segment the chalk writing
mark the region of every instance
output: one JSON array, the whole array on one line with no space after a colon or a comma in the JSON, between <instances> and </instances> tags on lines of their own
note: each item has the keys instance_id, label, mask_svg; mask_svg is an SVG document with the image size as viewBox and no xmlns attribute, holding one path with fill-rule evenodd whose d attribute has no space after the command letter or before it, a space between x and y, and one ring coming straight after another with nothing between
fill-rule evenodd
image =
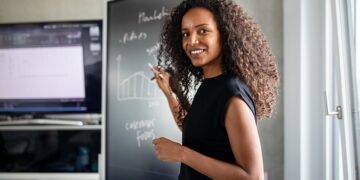
<instances>
[{"instance_id":1,"label":"chalk writing","mask_svg":"<svg viewBox=\"0 0 360 180\"><path fill-rule=\"evenodd\" d=\"M155 82L151 80L148 76L146 76L144 71L141 71L135 72L125 78L121 77L122 68L121 64L122 60L122 56L123 55L119 54L116 59L118 63L117 76L117 97L118 101L137 100L165 100L165 98L162 93L157 86Z\"/></svg>"},{"instance_id":2,"label":"chalk writing","mask_svg":"<svg viewBox=\"0 0 360 180\"><path fill-rule=\"evenodd\" d=\"M137 33L133 31L130 33L126 32L125 34L124 32L122 39L121 38L118 42L121 44L127 44L125 43L130 42L136 40L143 40L147 39L147 33L143 32L141 32Z\"/></svg>"},{"instance_id":3,"label":"chalk writing","mask_svg":"<svg viewBox=\"0 0 360 180\"><path fill-rule=\"evenodd\" d=\"M154 119L150 120L143 120L130 122L126 123L125 128L127 130L136 130L144 128L150 128L154 127Z\"/></svg>"},{"instance_id":4,"label":"chalk writing","mask_svg":"<svg viewBox=\"0 0 360 180\"><path fill-rule=\"evenodd\" d=\"M142 141L151 140L155 139L155 136L154 129L152 129L148 131L137 131L137 137L136 137L139 149L141 147L141 143Z\"/></svg>"},{"instance_id":5,"label":"chalk writing","mask_svg":"<svg viewBox=\"0 0 360 180\"><path fill-rule=\"evenodd\" d=\"M158 42L153 46L151 47L146 49L146 51L148 54L148 56L156 55L154 54L159 50L160 46L160 43Z\"/></svg>"},{"instance_id":6,"label":"chalk writing","mask_svg":"<svg viewBox=\"0 0 360 180\"><path fill-rule=\"evenodd\" d=\"M155 133L153 128L155 127L155 119L150 119L152 120L143 120L128 122L125 125L125 129L128 131L136 131L136 138L137 144L140 149L142 142L155 139Z\"/></svg>"},{"instance_id":7,"label":"chalk writing","mask_svg":"<svg viewBox=\"0 0 360 180\"><path fill-rule=\"evenodd\" d=\"M160 20L164 17L170 14L168 12L167 13L165 8L164 5L159 13L156 9L154 10L152 15L146 15L146 13L144 12L139 12L138 15L138 22L139 24L148 22L153 21Z\"/></svg>"}]
</instances>

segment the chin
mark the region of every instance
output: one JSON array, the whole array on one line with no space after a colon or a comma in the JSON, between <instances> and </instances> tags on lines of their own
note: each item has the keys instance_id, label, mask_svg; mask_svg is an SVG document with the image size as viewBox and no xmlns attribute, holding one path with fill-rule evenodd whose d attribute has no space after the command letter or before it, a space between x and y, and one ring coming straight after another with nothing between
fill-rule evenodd
<instances>
[{"instance_id":1,"label":"chin","mask_svg":"<svg viewBox=\"0 0 360 180\"><path fill-rule=\"evenodd\" d=\"M196 67L202 67L202 65L200 64L194 64L193 62L193 66Z\"/></svg>"},{"instance_id":2,"label":"chin","mask_svg":"<svg viewBox=\"0 0 360 180\"><path fill-rule=\"evenodd\" d=\"M203 65L203 63L198 60L192 61L194 60L191 61L193 66L196 67L202 67Z\"/></svg>"}]
</instances>

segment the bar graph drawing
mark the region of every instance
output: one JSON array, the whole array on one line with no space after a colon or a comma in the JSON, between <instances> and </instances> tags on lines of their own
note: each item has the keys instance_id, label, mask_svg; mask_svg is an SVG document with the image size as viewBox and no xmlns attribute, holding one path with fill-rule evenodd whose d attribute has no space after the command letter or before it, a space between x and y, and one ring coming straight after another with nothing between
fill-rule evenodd
<instances>
[{"instance_id":1,"label":"bar graph drawing","mask_svg":"<svg viewBox=\"0 0 360 180\"><path fill-rule=\"evenodd\" d=\"M116 59L118 64L117 83L117 100L119 101L134 100L161 100L165 99L162 93L154 81L151 81L151 79L145 75L144 71L138 71L125 78L121 77L121 67L122 56L118 55Z\"/></svg>"}]
</instances>

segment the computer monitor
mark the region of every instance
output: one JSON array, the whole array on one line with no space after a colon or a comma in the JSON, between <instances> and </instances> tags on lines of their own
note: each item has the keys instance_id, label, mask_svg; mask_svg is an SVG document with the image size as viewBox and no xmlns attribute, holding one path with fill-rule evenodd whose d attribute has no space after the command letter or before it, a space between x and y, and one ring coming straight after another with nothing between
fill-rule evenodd
<instances>
[{"instance_id":1,"label":"computer monitor","mask_svg":"<svg viewBox=\"0 0 360 180\"><path fill-rule=\"evenodd\" d=\"M14 116L27 114L92 113L101 113L102 47L102 20L96 20L94 21L58 22L38 23L0 24L0 115Z\"/></svg>"}]
</instances>

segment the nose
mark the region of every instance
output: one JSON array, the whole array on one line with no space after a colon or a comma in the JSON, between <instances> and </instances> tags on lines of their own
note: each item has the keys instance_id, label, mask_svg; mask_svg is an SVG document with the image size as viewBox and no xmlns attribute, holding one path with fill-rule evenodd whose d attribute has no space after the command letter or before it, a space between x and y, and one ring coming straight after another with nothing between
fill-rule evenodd
<instances>
[{"instance_id":1,"label":"nose","mask_svg":"<svg viewBox=\"0 0 360 180\"><path fill-rule=\"evenodd\" d=\"M199 44L199 41L197 36L196 33L192 33L190 36L190 42L191 46L195 46L195 45Z\"/></svg>"}]
</instances>

